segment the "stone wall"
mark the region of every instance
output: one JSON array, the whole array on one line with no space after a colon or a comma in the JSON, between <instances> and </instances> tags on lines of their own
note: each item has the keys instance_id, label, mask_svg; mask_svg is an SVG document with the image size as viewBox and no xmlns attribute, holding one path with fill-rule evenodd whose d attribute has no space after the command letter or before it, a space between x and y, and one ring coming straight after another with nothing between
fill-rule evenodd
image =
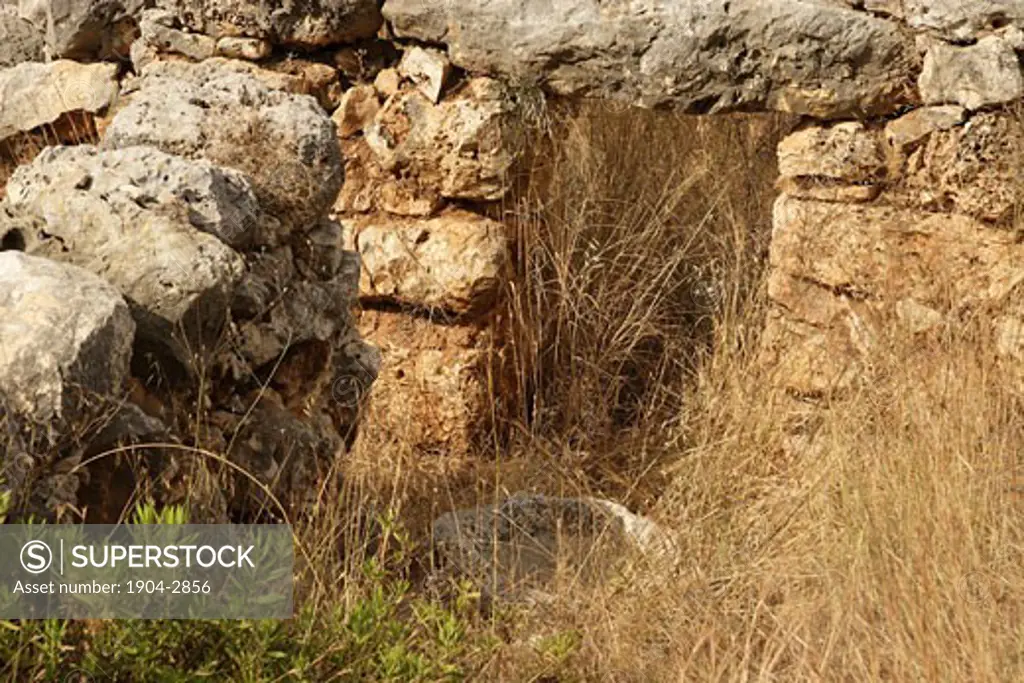
<instances>
[{"instance_id":1,"label":"stone wall","mask_svg":"<svg viewBox=\"0 0 1024 683\"><path fill-rule=\"evenodd\" d=\"M0 340L53 338L53 345L23 344L0 364L0 392L8 418L60 425L69 414L92 414L84 395L127 406L104 432L73 446L56 438L56 461L42 462L20 431L7 448L6 470L47 495L23 502L48 510L78 504L75 463L102 446L157 437L226 453L272 490L299 498L356 436L381 446L398 441L420 454L469 454L488 421L487 362L493 314L509 272L509 237L487 208L507 197L524 135L517 94L540 89L554 97L595 97L698 114L775 110L805 116L803 125L779 146L780 195L775 207L765 356L786 388L799 395L822 395L860 376L885 329L923 335L981 309L995 312L998 351L1012 358L1024 348L1016 291L1022 276L1016 226L1021 125L1014 108L1023 95L1024 3L1016 1L818 0L527 0L363 0L292 2L81 0L41 3L0 2L0 141L84 142L68 123L88 117L87 145L47 149L18 161L0 210L0 236L6 256L0 276L17 276L4 301ZM99 297L75 319L68 283L79 280ZM100 362L121 369L108 377L89 369ZM25 373L40 378L34 394L24 393ZM119 338L100 353L93 339Z\"/></svg>"}]
</instances>

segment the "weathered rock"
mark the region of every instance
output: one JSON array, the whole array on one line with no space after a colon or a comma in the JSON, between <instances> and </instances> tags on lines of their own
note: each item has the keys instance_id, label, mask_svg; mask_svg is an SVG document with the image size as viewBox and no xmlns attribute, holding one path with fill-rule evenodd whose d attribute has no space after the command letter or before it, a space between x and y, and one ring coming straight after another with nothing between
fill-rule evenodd
<instances>
[{"instance_id":1,"label":"weathered rock","mask_svg":"<svg viewBox=\"0 0 1024 683\"><path fill-rule=\"evenodd\" d=\"M978 114L963 125L933 132L921 146L909 156L905 165L903 189L907 191L907 200L923 208L936 211L953 211L996 223L1007 224L1013 220L1019 203L1019 172L1022 156L1020 141L1024 135L1024 126L1015 115L1003 112Z\"/></svg>"},{"instance_id":2,"label":"weathered rock","mask_svg":"<svg viewBox=\"0 0 1024 683\"><path fill-rule=\"evenodd\" d=\"M433 103L439 102L443 90L451 73L451 65L446 56L439 51L412 46L406 50L397 69L399 74L416 84L419 90Z\"/></svg>"},{"instance_id":3,"label":"weathered rock","mask_svg":"<svg viewBox=\"0 0 1024 683\"><path fill-rule=\"evenodd\" d=\"M123 56L130 38L131 25L147 3L143 0L18 0L20 16L29 22L46 37L46 48L49 56L83 60Z\"/></svg>"},{"instance_id":4,"label":"weathered rock","mask_svg":"<svg viewBox=\"0 0 1024 683\"><path fill-rule=\"evenodd\" d=\"M420 92L402 93L388 100L366 132L366 139L384 169L394 175L413 179L424 190L415 194L428 194L433 187L444 197L484 201L500 199L510 188L509 174L519 151L519 125L508 93L494 80L479 78L470 82L464 92L435 106Z\"/></svg>"},{"instance_id":5,"label":"weathered rock","mask_svg":"<svg viewBox=\"0 0 1024 683\"><path fill-rule=\"evenodd\" d=\"M192 227L216 237L232 248L243 250L267 244L277 227L277 221L262 211L247 177L237 170L219 167L205 160L187 160L150 147L133 147L117 150L101 150L89 144L52 149L41 157L30 179L27 172L20 175L12 191L19 190L19 186L52 183L86 189L95 194L106 195L129 189L135 201L144 207L176 205L182 209ZM11 201L18 202L17 194Z\"/></svg>"},{"instance_id":6,"label":"weathered rock","mask_svg":"<svg viewBox=\"0 0 1024 683\"><path fill-rule=\"evenodd\" d=\"M128 151L122 156L99 156L93 149L47 148L30 164L19 168L9 182L4 212L0 214L0 230L6 235L18 229L27 251L86 268L112 283L134 306L140 333L151 339L168 341L169 333L180 324L191 330L222 320L229 296L245 269L241 257L217 238L194 229L191 220L215 226L233 193L227 191L215 200L217 178L211 168L186 169L174 159L151 156L149 151ZM145 170L149 160L177 182L166 188ZM199 187L191 188L185 184L199 178ZM199 200L190 208L188 198Z\"/></svg>"},{"instance_id":7,"label":"weathered rock","mask_svg":"<svg viewBox=\"0 0 1024 683\"><path fill-rule=\"evenodd\" d=\"M269 41L255 38L223 37L216 42L216 53L228 58L258 61L269 57L272 52L272 46Z\"/></svg>"},{"instance_id":8,"label":"weathered rock","mask_svg":"<svg viewBox=\"0 0 1024 683\"><path fill-rule=\"evenodd\" d=\"M0 71L0 140L56 121L64 114L77 111L96 113L105 109L113 103L118 94L117 67L112 64L80 64L65 60L48 63L28 62Z\"/></svg>"},{"instance_id":9,"label":"weathered rock","mask_svg":"<svg viewBox=\"0 0 1024 683\"><path fill-rule=\"evenodd\" d=\"M116 289L95 275L82 269L13 251L2 251L0 255L0 402L2 408L37 424L48 425L55 420L73 420L82 402L90 399L90 394L114 398L124 389L134 338L135 326L127 305Z\"/></svg>"},{"instance_id":10,"label":"weathered rock","mask_svg":"<svg viewBox=\"0 0 1024 683\"><path fill-rule=\"evenodd\" d=\"M777 308L767 325L764 341L769 364L778 370L782 384L799 393L821 393L848 385L861 375L865 362L877 349L877 341L884 329L898 323L910 333L918 333L935 325L946 315L1002 303L1024 280L1024 247L1009 233L959 214L946 215L884 205L838 205L783 196L775 204L769 295ZM955 272L956 278L942 277Z\"/></svg>"},{"instance_id":11,"label":"weathered rock","mask_svg":"<svg viewBox=\"0 0 1024 683\"><path fill-rule=\"evenodd\" d=\"M971 110L1012 101L1024 96L1024 77L1015 51L1003 40L996 36L987 36L971 46L960 47L937 43L928 50L918 84L923 99L926 104L959 104Z\"/></svg>"},{"instance_id":12,"label":"weathered rock","mask_svg":"<svg viewBox=\"0 0 1024 683\"><path fill-rule=\"evenodd\" d=\"M399 92L401 84L401 76L395 68L388 68L380 71L375 78L373 83L374 87L380 96L385 99L389 98Z\"/></svg>"},{"instance_id":13,"label":"weathered rock","mask_svg":"<svg viewBox=\"0 0 1024 683\"><path fill-rule=\"evenodd\" d=\"M44 58L44 42L43 33L35 28L32 24L18 16L16 9L0 6L0 68L10 67L25 62L42 62Z\"/></svg>"},{"instance_id":14,"label":"weathered rock","mask_svg":"<svg viewBox=\"0 0 1024 683\"><path fill-rule=\"evenodd\" d=\"M159 52L177 53L198 61L212 57L216 51L216 41L208 36L188 32L180 29L175 16L163 10L145 10L140 20L141 42L154 48Z\"/></svg>"},{"instance_id":15,"label":"weathered rock","mask_svg":"<svg viewBox=\"0 0 1024 683\"><path fill-rule=\"evenodd\" d=\"M315 48L372 37L377 31L382 21L377 0L312 0L308 2L292 2L280 0L258 3L247 0L215 0L198 3L194 0L157 0L157 5L178 15L191 30L218 38L227 36L267 39L276 44L306 48Z\"/></svg>"},{"instance_id":16,"label":"weathered rock","mask_svg":"<svg viewBox=\"0 0 1024 683\"><path fill-rule=\"evenodd\" d=\"M384 300L428 310L464 315L486 312L497 299L508 262L508 247L503 225L475 214L459 210L452 210L432 219L412 221L381 215L348 221L346 227L350 233L347 237L361 258L360 295L367 300Z\"/></svg>"},{"instance_id":17,"label":"weathered rock","mask_svg":"<svg viewBox=\"0 0 1024 683\"><path fill-rule=\"evenodd\" d=\"M688 112L703 113L764 107L825 118L839 118L893 112L906 97L904 84L913 72L916 56L897 23L848 8L803 0L711 0L704 2L649 1L643 2L580 0L562 2L507 0L451 0L442 4L425 0L386 0L383 11L397 35L446 45L452 62L470 72L506 76L519 82L540 83L556 94L607 98L648 106L672 106Z\"/></svg>"},{"instance_id":18,"label":"weathered rock","mask_svg":"<svg viewBox=\"0 0 1024 683\"><path fill-rule=\"evenodd\" d=\"M778 148L779 174L784 177L803 178L822 178L853 183L878 181L885 172L884 157L875 133L867 130L860 122L844 122L827 127L810 127L791 134L780 142Z\"/></svg>"},{"instance_id":19,"label":"weathered rock","mask_svg":"<svg viewBox=\"0 0 1024 683\"><path fill-rule=\"evenodd\" d=\"M332 117L338 129L340 137L350 137L363 131L374 119L380 108L380 104L374 87L369 85L359 85L351 88L344 93L337 109Z\"/></svg>"},{"instance_id":20,"label":"weathered rock","mask_svg":"<svg viewBox=\"0 0 1024 683\"><path fill-rule=\"evenodd\" d=\"M404 178L385 171L379 164L364 137L341 140L345 164L345 180L333 209L338 214L365 213L378 209L400 216L425 217L433 215L443 207L444 201L438 189L420 186L415 177Z\"/></svg>"},{"instance_id":21,"label":"weathered rock","mask_svg":"<svg viewBox=\"0 0 1024 683\"><path fill-rule=\"evenodd\" d=\"M675 552L670 534L650 519L633 514L621 504L594 498L560 498L542 495L517 494L499 503L446 513L434 521L432 537L441 560L461 573L479 581L488 591L497 589L495 597L515 600L527 586L536 588L557 577L559 569L570 571L573 582L585 576L603 581L626 568L616 562L638 555L660 562L670 562Z\"/></svg>"},{"instance_id":22,"label":"weathered rock","mask_svg":"<svg viewBox=\"0 0 1024 683\"><path fill-rule=\"evenodd\" d=\"M217 164L238 169L248 174L261 205L281 220L284 231L309 229L327 212L338 194L343 174L338 139L332 122L312 98L273 91L255 78L226 67L222 60L212 59L200 63L160 62L151 66L131 90L128 103L118 111L106 129L103 144L108 148L148 145L189 158L205 158Z\"/></svg>"},{"instance_id":23,"label":"weathered rock","mask_svg":"<svg viewBox=\"0 0 1024 683\"><path fill-rule=\"evenodd\" d=\"M961 41L971 39L985 32L1010 24L1024 25L1024 3L1019 0L986 0L982 2L965 2L961 0L869 0L865 7L873 10L872 4L898 5L898 14L891 10L890 11L906 21L912 29L935 31L948 38Z\"/></svg>"},{"instance_id":24,"label":"weathered rock","mask_svg":"<svg viewBox=\"0 0 1024 683\"><path fill-rule=\"evenodd\" d=\"M933 132L947 130L963 122L966 114L965 110L957 105L946 105L942 106L929 106L916 109L888 123L885 128L885 138L889 145L899 153L905 153L929 137Z\"/></svg>"},{"instance_id":25,"label":"weathered rock","mask_svg":"<svg viewBox=\"0 0 1024 683\"><path fill-rule=\"evenodd\" d=\"M438 325L423 318L400 313L367 310L362 313L358 327L366 341L380 348L379 369L369 395L369 402L360 427L359 440L372 452L410 453L414 455L453 458L473 457L487 435L491 417L491 403L488 399L486 366L490 332L480 326Z\"/></svg>"}]
</instances>

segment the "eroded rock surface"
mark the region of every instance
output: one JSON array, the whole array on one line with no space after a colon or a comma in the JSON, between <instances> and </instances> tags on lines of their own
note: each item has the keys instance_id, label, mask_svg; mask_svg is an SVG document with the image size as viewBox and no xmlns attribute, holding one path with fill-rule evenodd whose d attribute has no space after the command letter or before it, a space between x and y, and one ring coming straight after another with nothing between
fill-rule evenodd
<instances>
[{"instance_id":1,"label":"eroded rock surface","mask_svg":"<svg viewBox=\"0 0 1024 683\"><path fill-rule=\"evenodd\" d=\"M268 39L277 44L306 48L315 48L371 37L376 33L382 21L377 0L313 0L306 2L283 0L255 3L248 0L216 0L201 2L194 0L157 0L157 5L179 17L193 31L216 37L243 37Z\"/></svg>"},{"instance_id":2,"label":"eroded rock surface","mask_svg":"<svg viewBox=\"0 0 1024 683\"><path fill-rule=\"evenodd\" d=\"M311 97L271 90L254 77L228 68L214 59L200 63L158 62L129 89L129 99L106 128L103 145L111 148L146 145L189 158L205 158L217 164L241 170L249 175L257 196L266 209L281 220L284 234L293 229L309 229L331 207L341 185L343 173L339 144L332 121Z\"/></svg>"},{"instance_id":3,"label":"eroded rock surface","mask_svg":"<svg viewBox=\"0 0 1024 683\"><path fill-rule=\"evenodd\" d=\"M767 108L828 118L892 112L906 97L904 85L913 72L914 50L897 23L849 8L804 0L712 0L705 2L646 1L548 0L453 0L441 3L424 0L386 0L383 11L398 36L447 45L451 61L470 72L500 75L517 82L540 83L556 94L606 98L651 106L668 105L689 112L704 113L741 109Z\"/></svg>"},{"instance_id":4,"label":"eroded rock surface","mask_svg":"<svg viewBox=\"0 0 1024 683\"><path fill-rule=\"evenodd\" d=\"M127 378L135 328L128 306L118 291L99 277L83 269L14 251L2 251L0 255L0 412L16 414L35 424L43 425L76 416L84 403L99 397L114 398L122 391Z\"/></svg>"},{"instance_id":5,"label":"eroded rock surface","mask_svg":"<svg viewBox=\"0 0 1024 683\"><path fill-rule=\"evenodd\" d=\"M426 220L403 220L382 215L348 221L349 241L362 258L362 274L360 280L360 296L369 301L388 301L440 313L464 315L488 310L496 301L508 262L508 247L504 225L469 212L454 210Z\"/></svg>"},{"instance_id":6,"label":"eroded rock surface","mask_svg":"<svg viewBox=\"0 0 1024 683\"><path fill-rule=\"evenodd\" d=\"M65 59L49 63L26 62L0 71L0 140L56 121L64 114L77 111L96 113L112 105L118 94L117 67L112 64L79 64Z\"/></svg>"},{"instance_id":7,"label":"eroded rock surface","mask_svg":"<svg viewBox=\"0 0 1024 683\"><path fill-rule=\"evenodd\" d=\"M32 164L20 168L10 180L1 218L5 234L19 230L28 251L83 267L115 285L123 295L146 312L139 320L142 332L155 338L168 337L177 325L194 326L196 321L222 318L231 294L244 269L243 258L216 237L196 229L191 221L216 227L219 211L233 210L231 199L244 194L245 185L222 183L220 196L209 185L229 177L206 164L192 167L184 159L170 158L154 149L101 153L91 147L45 149ZM162 186L161 179L175 176L170 186ZM188 200L197 200L193 209Z\"/></svg>"}]
</instances>

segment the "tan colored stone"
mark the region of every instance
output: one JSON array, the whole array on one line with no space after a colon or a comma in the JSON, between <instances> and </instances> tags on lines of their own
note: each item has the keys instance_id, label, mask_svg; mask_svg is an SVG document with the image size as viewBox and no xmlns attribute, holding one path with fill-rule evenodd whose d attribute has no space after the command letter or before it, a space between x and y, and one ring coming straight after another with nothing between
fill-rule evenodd
<instances>
[{"instance_id":1,"label":"tan colored stone","mask_svg":"<svg viewBox=\"0 0 1024 683\"><path fill-rule=\"evenodd\" d=\"M27 62L0 71L0 140L56 121L66 113L78 111L97 113L110 107L118 96L117 66L113 64L79 64L65 59L48 63Z\"/></svg>"},{"instance_id":2,"label":"tan colored stone","mask_svg":"<svg viewBox=\"0 0 1024 683\"><path fill-rule=\"evenodd\" d=\"M1007 223L1013 220L1019 199L1021 151L1020 140L1024 138L1024 124L1012 114L997 112L974 115L965 125L932 132L924 144L907 158L904 174L906 179L901 190L909 193L908 200L923 208L944 212L953 211L996 223Z\"/></svg>"},{"instance_id":3,"label":"tan colored stone","mask_svg":"<svg viewBox=\"0 0 1024 683\"><path fill-rule=\"evenodd\" d=\"M379 209L400 216L423 217L433 215L443 207L444 201L436 190L420 187L414 179L403 178L384 171L363 137L340 140L345 160L345 176L343 185L333 209L335 213L342 216L357 213L365 213Z\"/></svg>"},{"instance_id":4,"label":"tan colored stone","mask_svg":"<svg viewBox=\"0 0 1024 683\"><path fill-rule=\"evenodd\" d=\"M418 91L400 93L387 101L366 133L366 139L385 171L413 180L424 190L415 194L426 194L432 189L445 197L491 202L502 197L510 190L510 172L519 152L520 125L510 96L499 83L490 79L475 79L459 94L436 105Z\"/></svg>"},{"instance_id":5,"label":"tan colored stone","mask_svg":"<svg viewBox=\"0 0 1024 683\"><path fill-rule=\"evenodd\" d=\"M374 80L374 86L380 96L386 99L398 93L400 89L401 81L401 77L397 70L393 68L388 68L380 71Z\"/></svg>"},{"instance_id":6,"label":"tan colored stone","mask_svg":"<svg viewBox=\"0 0 1024 683\"><path fill-rule=\"evenodd\" d=\"M398 73L413 82L422 93L435 104L440 100L442 92L451 73L452 67L446 56L441 51L434 49L427 49L414 46L406 50L398 67Z\"/></svg>"},{"instance_id":7,"label":"tan colored stone","mask_svg":"<svg viewBox=\"0 0 1024 683\"><path fill-rule=\"evenodd\" d=\"M338 128L339 135L345 139L363 131L373 120L380 108L376 91L372 85L358 85L349 89L343 94L337 109L332 117Z\"/></svg>"},{"instance_id":8,"label":"tan colored stone","mask_svg":"<svg viewBox=\"0 0 1024 683\"><path fill-rule=\"evenodd\" d=\"M905 152L924 140L934 132L947 130L963 122L967 111L958 105L942 105L940 106L927 106L916 109L903 116L888 123L885 129L885 139L890 146L900 152Z\"/></svg>"},{"instance_id":9,"label":"tan colored stone","mask_svg":"<svg viewBox=\"0 0 1024 683\"><path fill-rule=\"evenodd\" d=\"M959 104L971 110L1012 101L1024 96L1024 79L1016 53L1011 46L998 36L986 36L973 45L962 47L939 43L932 46L925 55L923 68L918 81L918 86L925 104Z\"/></svg>"},{"instance_id":10,"label":"tan colored stone","mask_svg":"<svg viewBox=\"0 0 1024 683\"><path fill-rule=\"evenodd\" d=\"M233 37L222 37L217 41L216 48L217 54L228 58L255 61L259 61L269 57L272 52L272 44L267 40L255 38Z\"/></svg>"},{"instance_id":11,"label":"tan colored stone","mask_svg":"<svg viewBox=\"0 0 1024 683\"><path fill-rule=\"evenodd\" d=\"M770 259L772 267L834 291L842 291L860 298L894 302L907 297L941 311L1003 300L1024 278L1024 249L1011 234L962 215L948 215L876 205L840 205L781 196L775 204L773 220L774 225Z\"/></svg>"},{"instance_id":12,"label":"tan colored stone","mask_svg":"<svg viewBox=\"0 0 1024 683\"><path fill-rule=\"evenodd\" d=\"M876 180L883 174L885 167L883 155L874 132L866 130L860 122L844 122L827 127L816 126L803 129L783 139L778 145L778 159L780 176L796 178L803 177L827 178L849 182L863 182Z\"/></svg>"},{"instance_id":13,"label":"tan colored stone","mask_svg":"<svg viewBox=\"0 0 1024 683\"><path fill-rule=\"evenodd\" d=\"M451 210L435 218L424 220L405 220L383 215L345 221L347 247L359 252L362 262L360 294L365 301L388 301L432 311L460 315L478 314L487 311L497 300L508 261L508 247L503 224L462 210Z\"/></svg>"},{"instance_id":14,"label":"tan colored stone","mask_svg":"<svg viewBox=\"0 0 1024 683\"><path fill-rule=\"evenodd\" d=\"M774 305L763 338L763 362L777 370L779 384L799 394L820 394L847 387L865 372L878 352L878 340L896 329L915 336L942 326L947 316L970 310L1017 306L1013 298L1024 279L1024 247L1010 234L962 215L933 213L884 205L842 205L783 196L776 201L768 294Z\"/></svg>"},{"instance_id":15,"label":"tan colored stone","mask_svg":"<svg viewBox=\"0 0 1024 683\"><path fill-rule=\"evenodd\" d=\"M380 348L382 360L380 371L371 389L368 408L359 428L359 439L370 448L389 453L409 452L416 455L467 457L475 453L490 421L490 404L487 393L486 365L489 333L482 327L437 325L428 320L399 313L364 311L359 322L359 329L366 340Z\"/></svg>"}]
</instances>

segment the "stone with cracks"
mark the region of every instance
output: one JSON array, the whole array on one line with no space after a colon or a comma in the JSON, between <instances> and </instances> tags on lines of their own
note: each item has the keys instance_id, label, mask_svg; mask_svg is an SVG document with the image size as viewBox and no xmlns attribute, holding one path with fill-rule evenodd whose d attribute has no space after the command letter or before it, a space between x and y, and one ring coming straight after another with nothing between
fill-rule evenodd
<instances>
[{"instance_id":1,"label":"stone with cracks","mask_svg":"<svg viewBox=\"0 0 1024 683\"><path fill-rule=\"evenodd\" d=\"M94 113L104 110L114 102L118 94L117 66L113 64L79 64L65 59L49 63L27 62L0 71L0 140L56 121L64 114L79 111Z\"/></svg>"},{"instance_id":2,"label":"stone with cracks","mask_svg":"<svg viewBox=\"0 0 1024 683\"><path fill-rule=\"evenodd\" d=\"M222 321L230 295L245 269L242 258L217 238L194 228L191 221L205 219L193 211L186 200L160 188L158 180L136 166L134 176L129 162L123 176L125 184L104 180L104 161L116 166L116 159L96 157L92 151L50 147L28 165L19 168L8 183L8 193L0 214L0 230L9 242L15 233L28 251L82 267L112 283L133 305L141 336L170 346L173 331L180 325L191 331ZM144 166L144 162L128 153L124 159ZM174 163L158 158L170 175ZM200 210L212 211L215 203L208 201ZM192 196L201 198L205 190L200 186ZM199 178L210 171L202 168L194 173ZM189 194L185 188L178 189L182 196Z\"/></svg>"},{"instance_id":3,"label":"stone with cracks","mask_svg":"<svg viewBox=\"0 0 1024 683\"><path fill-rule=\"evenodd\" d=\"M918 86L925 104L958 104L972 110L1013 101L1024 95L1024 78L1016 53L1013 48L998 36L986 36L973 45L960 47L937 42L931 46L925 56L922 71L918 80Z\"/></svg>"},{"instance_id":4,"label":"stone with cracks","mask_svg":"<svg viewBox=\"0 0 1024 683\"><path fill-rule=\"evenodd\" d=\"M14 251L0 252L0 407L35 424L50 424L54 421L69 421L78 416L79 404L96 395L113 399L123 390L128 373L135 328L128 306L115 288L95 275L80 268Z\"/></svg>"},{"instance_id":5,"label":"stone with cracks","mask_svg":"<svg viewBox=\"0 0 1024 683\"><path fill-rule=\"evenodd\" d=\"M360 296L365 300L383 300L427 310L462 315L486 312L496 302L508 262L508 244L502 224L466 211L452 210L434 218L423 220L404 220L384 215L347 221L352 248L361 256Z\"/></svg>"},{"instance_id":6,"label":"stone with cracks","mask_svg":"<svg viewBox=\"0 0 1024 683\"><path fill-rule=\"evenodd\" d=\"M766 108L826 118L856 117L894 112L909 96L904 85L915 71L916 53L898 23L846 7L805 0L644 0L637 2L626 0L448 0L386 0L383 11L398 36L447 45L450 61L470 72L497 75L522 83L540 83L555 94L612 99L645 106L670 106L693 114Z\"/></svg>"},{"instance_id":7,"label":"stone with cracks","mask_svg":"<svg viewBox=\"0 0 1024 683\"><path fill-rule=\"evenodd\" d=\"M387 101L366 133L366 139L383 169L394 176L415 184L420 189L410 192L417 195L439 194L444 197L482 201L492 201L502 198L510 188L510 172L518 153L520 133L514 106L506 89L491 78L472 79L463 92L436 105L418 91L400 93Z\"/></svg>"},{"instance_id":8,"label":"stone with cracks","mask_svg":"<svg viewBox=\"0 0 1024 683\"><path fill-rule=\"evenodd\" d=\"M156 0L156 5L180 17L190 30L219 38L229 36L267 39L275 44L305 48L318 48L372 37L382 24L378 0L271 0L267 2L254 2L247 0Z\"/></svg>"},{"instance_id":9,"label":"stone with cracks","mask_svg":"<svg viewBox=\"0 0 1024 683\"><path fill-rule=\"evenodd\" d=\"M335 129L329 117L312 97L273 91L254 76L231 69L220 60L214 59L197 64L178 62L157 62L129 90L129 99L106 128L103 144L108 148L148 145L189 158L204 158L219 165L238 169L248 174L261 205L282 221L282 240L290 231L310 229L328 210L337 196L343 176L341 153Z\"/></svg>"},{"instance_id":10,"label":"stone with cracks","mask_svg":"<svg viewBox=\"0 0 1024 683\"><path fill-rule=\"evenodd\" d=\"M16 9L0 6L0 68L10 67L25 62L41 62L44 58L44 41L43 34L27 21L18 16Z\"/></svg>"}]
</instances>

